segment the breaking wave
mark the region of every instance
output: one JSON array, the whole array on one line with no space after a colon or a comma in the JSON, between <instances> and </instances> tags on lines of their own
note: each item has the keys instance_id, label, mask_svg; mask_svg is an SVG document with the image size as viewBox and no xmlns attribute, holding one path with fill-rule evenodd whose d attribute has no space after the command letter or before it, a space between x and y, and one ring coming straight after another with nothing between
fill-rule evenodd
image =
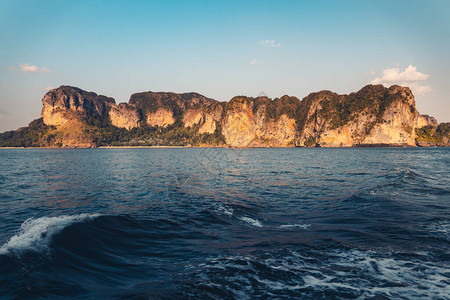
<instances>
[{"instance_id":1,"label":"breaking wave","mask_svg":"<svg viewBox=\"0 0 450 300\"><path fill-rule=\"evenodd\" d=\"M20 254L27 251L40 252L48 251L50 243L51 243L53 236L72 224L91 220L99 216L99 214L77 214L79 215L51 217L30 218L23 222L18 233L12 237L0 249L0 254Z\"/></svg>"},{"instance_id":2,"label":"breaking wave","mask_svg":"<svg viewBox=\"0 0 450 300\"><path fill-rule=\"evenodd\" d=\"M450 228L449 149L294 149L246 149L238 152L241 158L224 163L219 159L211 161L200 148L185 149L50 150L10 150L11 156L1 158L0 196L0 298L157 299L450 299ZM226 154L235 155L237 149L219 149ZM214 171L213 175L198 167L200 163Z\"/></svg>"},{"instance_id":3,"label":"breaking wave","mask_svg":"<svg viewBox=\"0 0 450 300\"><path fill-rule=\"evenodd\" d=\"M249 217L243 216L244 217L239 217L239 221L240 220L252 226L257 227L263 227L262 223L260 221Z\"/></svg>"},{"instance_id":4,"label":"breaking wave","mask_svg":"<svg viewBox=\"0 0 450 300\"><path fill-rule=\"evenodd\" d=\"M312 225L310 224L306 224L299 223L295 224L284 224L279 226L280 228L285 229L299 228L307 230L305 229L307 229Z\"/></svg>"},{"instance_id":5,"label":"breaking wave","mask_svg":"<svg viewBox=\"0 0 450 300\"><path fill-rule=\"evenodd\" d=\"M263 253L256 256L233 256L213 258L197 266L192 266L187 270L194 273L195 280L186 289L194 292L188 295L195 297L210 297L214 298L219 296L248 299L262 296L265 292L267 297L296 298L306 299L315 298L359 298L363 299L372 298L408 299L415 298L431 298L448 299L447 291L450 286L450 275L446 267L429 261L425 262L418 257L414 260L410 255L399 253L390 253L382 254L372 251L363 251L354 250L308 251L289 251L274 253Z\"/></svg>"}]
</instances>

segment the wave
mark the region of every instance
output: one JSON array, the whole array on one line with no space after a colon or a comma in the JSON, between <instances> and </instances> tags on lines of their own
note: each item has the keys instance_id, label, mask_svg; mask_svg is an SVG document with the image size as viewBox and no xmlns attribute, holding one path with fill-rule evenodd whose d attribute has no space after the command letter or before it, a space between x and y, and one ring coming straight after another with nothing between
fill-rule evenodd
<instances>
[{"instance_id":1,"label":"wave","mask_svg":"<svg viewBox=\"0 0 450 300\"><path fill-rule=\"evenodd\" d=\"M24 252L31 251L41 253L47 251L52 240L53 236L72 224L91 220L99 216L99 214L76 214L78 215L73 215L52 217L30 218L23 222L19 231L17 234L10 238L10 240L0 247L0 254L3 255L10 254L19 255Z\"/></svg>"},{"instance_id":2,"label":"wave","mask_svg":"<svg viewBox=\"0 0 450 300\"><path fill-rule=\"evenodd\" d=\"M238 219L242 221L255 227L263 227L262 223L258 220L248 217L243 216L238 218Z\"/></svg>"},{"instance_id":3,"label":"wave","mask_svg":"<svg viewBox=\"0 0 450 300\"><path fill-rule=\"evenodd\" d=\"M218 203L213 205L213 209L215 213L229 217L233 217L233 215L236 219L246 223L252 226L261 228L263 226L262 222L256 219L246 216L234 216L235 212L233 208L220 203L221 204Z\"/></svg>"},{"instance_id":4,"label":"wave","mask_svg":"<svg viewBox=\"0 0 450 300\"><path fill-rule=\"evenodd\" d=\"M392 299L431 298L448 299L448 269L440 264L430 261L427 255L411 255L403 253L380 253L353 249L341 250L305 250L267 252L251 255L224 256L213 258L198 265L190 265L186 270L191 281L186 288L188 294L194 298L217 298L218 294L222 298L257 298L263 294L270 298L299 298L303 299L320 298L369 298Z\"/></svg>"},{"instance_id":5,"label":"wave","mask_svg":"<svg viewBox=\"0 0 450 300\"><path fill-rule=\"evenodd\" d=\"M213 205L214 211L218 213L219 214L228 216L232 216L234 212L233 208L225 206L225 205L217 203Z\"/></svg>"},{"instance_id":6,"label":"wave","mask_svg":"<svg viewBox=\"0 0 450 300\"><path fill-rule=\"evenodd\" d=\"M249 217L248 215L240 216L235 216L235 212L233 208L228 206L221 203L216 203L212 206L214 212L220 215L223 215L229 217L235 217L235 219L239 220L248 224L252 226L260 228L263 227L273 227L271 226L266 226L259 220L255 218ZM296 228L307 229L312 225L310 224L295 223L293 224L283 224L278 226L278 228L283 229L291 229Z\"/></svg>"},{"instance_id":7,"label":"wave","mask_svg":"<svg viewBox=\"0 0 450 300\"><path fill-rule=\"evenodd\" d=\"M395 169L381 176L389 181L385 184L392 187L406 187L414 189L434 191L437 189L439 193L441 192L448 193L449 191L446 185L442 186L442 182L446 180L440 177L432 176L432 174L422 172L416 169L406 168L395 168Z\"/></svg>"},{"instance_id":8,"label":"wave","mask_svg":"<svg viewBox=\"0 0 450 300\"><path fill-rule=\"evenodd\" d=\"M299 223L295 224L284 224L279 226L279 228L286 229L298 228L305 229L305 230L309 228L312 225L310 224L306 224Z\"/></svg>"},{"instance_id":9,"label":"wave","mask_svg":"<svg viewBox=\"0 0 450 300\"><path fill-rule=\"evenodd\" d=\"M428 226L428 231L434 235L438 237L442 238L448 241L450 241L450 221L446 220L444 220L439 222L431 224L432 225Z\"/></svg>"}]
</instances>

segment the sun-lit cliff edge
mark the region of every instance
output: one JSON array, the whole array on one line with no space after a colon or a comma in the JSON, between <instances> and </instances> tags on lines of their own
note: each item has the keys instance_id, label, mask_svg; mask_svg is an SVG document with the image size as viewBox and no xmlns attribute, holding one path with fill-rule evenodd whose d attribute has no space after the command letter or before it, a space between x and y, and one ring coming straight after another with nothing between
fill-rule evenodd
<instances>
[{"instance_id":1,"label":"sun-lit cliff edge","mask_svg":"<svg viewBox=\"0 0 450 300\"><path fill-rule=\"evenodd\" d=\"M220 102L196 93L144 92L131 95L129 102L116 105L115 99L65 85L49 91L42 99L43 106L40 119L34 120L28 127L0 134L0 146L53 147L143 146L220 146L243 147L316 147L393 146L449 146L449 123L438 124L434 118L419 114L416 108L414 96L409 88L396 85L386 88L381 85L367 85L359 91L348 95L341 95L328 91L313 92L302 100L291 96L277 98L237 96L227 102Z\"/></svg>"}]
</instances>

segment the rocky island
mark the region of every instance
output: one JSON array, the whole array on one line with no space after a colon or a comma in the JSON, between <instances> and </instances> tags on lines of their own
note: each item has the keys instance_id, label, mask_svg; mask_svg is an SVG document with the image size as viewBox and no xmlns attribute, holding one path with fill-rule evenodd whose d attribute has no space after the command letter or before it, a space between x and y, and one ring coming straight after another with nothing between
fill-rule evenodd
<instances>
[{"instance_id":1,"label":"rocky island","mask_svg":"<svg viewBox=\"0 0 450 300\"><path fill-rule=\"evenodd\" d=\"M395 85L387 88L381 85L367 85L357 92L341 95L328 91L313 92L302 100L288 95L278 98L237 96L226 102L221 102L196 93L144 92L131 95L129 102L117 104L113 98L69 86L63 86L49 91L42 99L43 106L40 119L34 120L26 127L0 134L0 147L88 147L111 146L215 146L238 147L342 147L369 146L449 146L450 123L439 123L432 117L422 115L417 111L413 94L409 88Z\"/></svg>"}]
</instances>

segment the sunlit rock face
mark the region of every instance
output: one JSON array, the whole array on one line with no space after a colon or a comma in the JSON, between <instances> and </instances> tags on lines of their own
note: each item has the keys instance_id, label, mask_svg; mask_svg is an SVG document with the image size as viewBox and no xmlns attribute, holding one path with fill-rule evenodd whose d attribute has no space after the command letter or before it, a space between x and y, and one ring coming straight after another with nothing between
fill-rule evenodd
<instances>
[{"instance_id":1,"label":"sunlit rock face","mask_svg":"<svg viewBox=\"0 0 450 300\"><path fill-rule=\"evenodd\" d=\"M166 127L169 125L172 125L175 121L174 117L173 112L168 109L160 108L162 109L159 109L155 112L151 113L147 113L146 118L146 123L147 125L155 127L155 126Z\"/></svg>"},{"instance_id":2,"label":"sunlit rock face","mask_svg":"<svg viewBox=\"0 0 450 300\"><path fill-rule=\"evenodd\" d=\"M140 115L136 107L125 103L121 103L118 105L110 105L109 116L110 121L112 125L122 128L125 128L129 130L133 128L137 127L140 120Z\"/></svg>"},{"instance_id":3,"label":"sunlit rock face","mask_svg":"<svg viewBox=\"0 0 450 300\"><path fill-rule=\"evenodd\" d=\"M222 132L228 145L238 147L246 147L250 142L256 138L256 129L253 111L253 101L246 99L240 99L236 98L231 100L227 107L223 122Z\"/></svg>"},{"instance_id":4,"label":"sunlit rock face","mask_svg":"<svg viewBox=\"0 0 450 300\"><path fill-rule=\"evenodd\" d=\"M234 97L226 106L226 110L222 122L222 132L228 145L235 147L282 147L294 145L294 140L296 136L296 121L285 114L271 117L271 111L274 103L270 100L265 98Z\"/></svg>"},{"instance_id":5,"label":"sunlit rock face","mask_svg":"<svg viewBox=\"0 0 450 300\"><path fill-rule=\"evenodd\" d=\"M186 120L189 124L188 126L198 122L202 110L209 105L218 101L203 96L197 93L186 93L180 94L168 92L141 92L132 95L129 102L140 110L145 120L147 125L165 127L174 124L177 119ZM193 115L197 114L196 120L191 120ZM189 112L189 116L184 116L186 112Z\"/></svg>"},{"instance_id":6,"label":"sunlit rock face","mask_svg":"<svg viewBox=\"0 0 450 300\"><path fill-rule=\"evenodd\" d=\"M416 110L414 97L409 88L394 86L387 88L380 85L369 85L357 92L349 95L339 95L326 91L312 94L303 100L309 107L304 127L299 139L301 146L308 146L319 145L323 147L348 147L362 145L379 145L384 144L404 146L415 146L415 129L419 115Z\"/></svg>"},{"instance_id":7,"label":"sunlit rock face","mask_svg":"<svg viewBox=\"0 0 450 300\"><path fill-rule=\"evenodd\" d=\"M419 115L418 111L417 113L417 120L415 126L417 128L421 128L427 126L438 126L438 122L437 121L434 117L430 117L429 115Z\"/></svg>"},{"instance_id":8,"label":"sunlit rock face","mask_svg":"<svg viewBox=\"0 0 450 300\"><path fill-rule=\"evenodd\" d=\"M109 105L115 105L115 100L106 96L98 95L92 92L87 92L75 87L66 86L62 86L59 88L51 90L42 98L43 107L41 114L45 124L57 126L63 125L73 119L78 119L85 117L93 116L103 118Z\"/></svg>"},{"instance_id":9,"label":"sunlit rock face","mask_svg":"<svg viewBox=\"0 0 450 300\"><path fill-rule=\"evenodd\" d=\"M158 127L172 129L185 127L191 137L210 134L223 137L226 145L234 147L277 147L298 146L345 147L379 145L415 146L417 142L416 135L416 128L438 127L435 119L425 115L420 115L415 106L415 99L410 89L406 87L394 86L387 88L380 85L368 85L357 92L346 95L341 95L328 91L313 92L302 100L291 96L272 99L265 97L256 98L241 96L235 97L227 102L220 102L196 93L144 92L133 94L129 102L116 105L114 99L66 85L50 91L43 98L42 118L45 124L60 128L72 121L69 126L74 133L66 134L68 143L76 143L89 146L89 133L92 126L115 126L129 130L142 126ZM75 126L82 130L74 130ZM81 139L76 138L77 133Z\"/></svg>"},{"instance_id":10,"label":"sunlit rock face","mask_svg":"<svg viewBox=\"0 0 450 300\"><path fill-rule=\"evenodd\" d=\"M184 112L183 117L183 122L186 127L197 128L199 134L205 133L209 133L211 134L215 132L221 120L223 111L223 104L216 102L210 103L200 107L194 108L189 108Z\"/></svg>"},{"instance_id":11,"label":"sunlit rock face","mask_svg":"<svg viewBox=\"0 0 450 300\"><path fill-rule=\"evenodd\" d=\"M414 128L416 121L416 112L411 110L411 106L415 108L415 103L411 91L401 90L399 86L398 89L388 91L391 93L401 93L401 97L393 101L385 111L383 114L381 122L377 123L367 136L363 139L362 143L367 144L378 144L382 143L389 144L395 144L413 146L415 145L415 139Z\"/></svg>"}]
</instances>

